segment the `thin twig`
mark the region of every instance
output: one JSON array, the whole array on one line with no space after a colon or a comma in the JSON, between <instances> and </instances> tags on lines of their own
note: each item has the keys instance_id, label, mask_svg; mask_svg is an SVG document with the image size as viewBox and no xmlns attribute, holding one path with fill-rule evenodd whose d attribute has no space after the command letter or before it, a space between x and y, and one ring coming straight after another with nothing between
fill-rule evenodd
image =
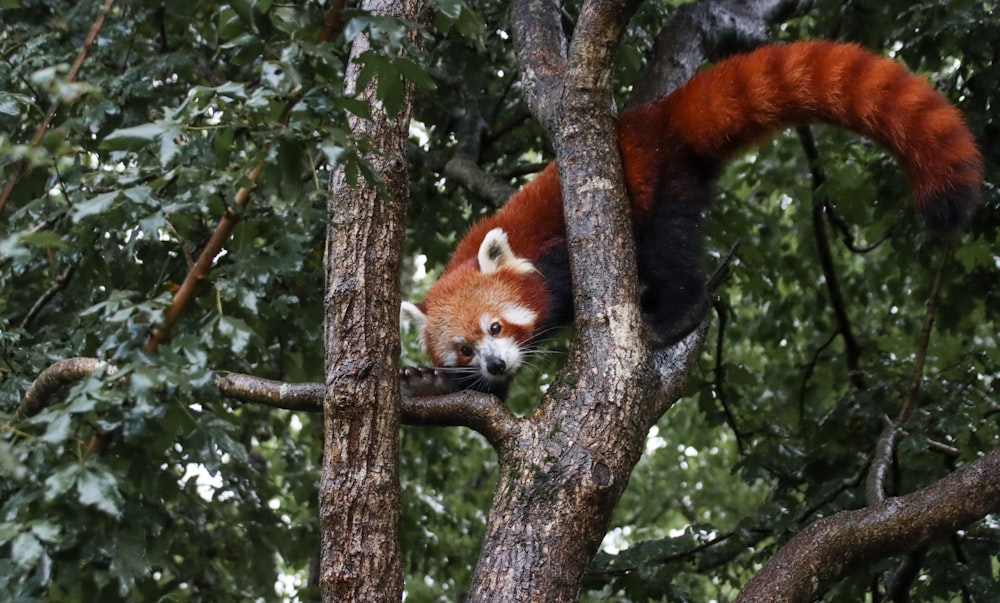
<instances>
[{"instance_id":1,"label":"thin twig","mask_svg":"<svg viewBox=\"0 0 1000 603\"><path fill-rule=\"evenodd\" d=\"M199 284L207 279L214 259L221 251L239 220L239 213L228 207L211 237L175 294L170 306L164 313L162 322L152 329L150 337L145 346L148 351L156 351L160 343L166 340L187 304L194 298ZM249 200L252 189L248 186L240 188L234 199L234 205L240 208L245 207ZM247 179L256 184L265 164L262 160L248 175ZM265 145L265 154L268 145Z\"/></svg>"},{"instance_id":2,"label":"thin twig","mask_svg":"<svg viewBox=\"0 0 1000 603\"><path fill-rule=\"evenodd\" d=\"M31 324L48 302L52 300L58 292L64 289L67 285L75 270L76 264L69 266L58 275L53 285L38 298L18 325L19 329L25 330L29 328Z\"/></svg>"},{"instance_id":3,"label":"thin twig","mask_svg":"<svg viewBox=\"0 0 1000 603\"><path fill-rule=\"evenodd\" d=\"M823 218L826 208L825 196L822 190L827 178L820 164L819 153L811 129L798 127L797 131L803 148L809 162L812 179L813 205L812 217L814 234L831 305L835 315L839 331L844 341L848 368L851 381L857 389L865 389L860 366L861 349L854 335L833 261L830 244Z\"/></svg>"},{"instance_id":4,"label":"thin twig","mask_svg":"<svg viewBox=\"0 0 1000 603\"><path fill-rule=\"evenodd\" d=\"M900 412L896 422L901 424L906 421L914 409L921 384L932 332L939 294L945 270L951 254L952 244L948 243L943 251L925 307L925 314L921 331L917 344L917 352L914 367L909 386L903 397Z\"/></svg>"}]
</instances>

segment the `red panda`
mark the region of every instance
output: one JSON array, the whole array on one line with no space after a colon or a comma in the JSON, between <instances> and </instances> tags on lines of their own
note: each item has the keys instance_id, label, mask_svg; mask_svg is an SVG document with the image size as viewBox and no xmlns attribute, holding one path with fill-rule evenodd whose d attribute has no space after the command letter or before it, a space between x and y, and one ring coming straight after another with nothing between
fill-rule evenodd
<instances>
[{"instance_id":1,"label":"red panda","mask_svg":"<svg viewBox=\"0 0 1000 603\"><path fill-rule=\"evenodd\" d=\"M702 270L702 223L709 203L712 185L728 158L783 129L815 123L827 123L860 133L891 151L908 174L917 211L939 232L954 232L966 223L977 203L983 170L981 156L960 112L926 82L897 63L850 44L826 42L801 42L761 47L749 54L731 57L699 73L672 94L623 114L618 124L619 143L632 210L643 318L654 345L663 346L676 342L700 324L710 304ZM526 348L552 327L572 321L572 300L560 186L554 161L494 214L474 225L458 246L448 266L420 304L403 303L403 308L422 329L424 342L434 364L451 377L452 385L505 395L508 378L524 364Z\"/></svg>"}]
</instances>

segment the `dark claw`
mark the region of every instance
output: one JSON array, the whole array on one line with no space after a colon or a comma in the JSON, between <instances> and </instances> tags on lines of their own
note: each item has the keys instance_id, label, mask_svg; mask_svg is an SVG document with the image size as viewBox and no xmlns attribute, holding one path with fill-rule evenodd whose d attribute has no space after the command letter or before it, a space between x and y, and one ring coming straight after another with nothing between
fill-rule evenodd
<instances>
[{"instance_id":1,"label":"dark claw","mask_svg":"<svg viewBox=\"0 0 1000 603\"><path fill-rule=\"evenodd\" d=\"M406 397L422 397L449 394L457 390L451 380L446 379L443 373L434 367L405 367L400 369L398 378L402 395Z\"/></svg>"}]
</instances>

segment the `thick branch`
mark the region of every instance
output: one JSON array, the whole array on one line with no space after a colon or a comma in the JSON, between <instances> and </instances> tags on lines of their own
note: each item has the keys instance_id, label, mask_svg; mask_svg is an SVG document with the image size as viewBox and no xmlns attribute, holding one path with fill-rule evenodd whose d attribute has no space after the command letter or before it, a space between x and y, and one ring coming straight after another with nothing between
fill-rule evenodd
<instances>
[{"instance_id":1,"label":"thick branch","mask_svg":"<svg viewBox=\"0 0 1000 603\"><path fill-rule=\"evenodd\" d=\"M974 521L1000 509L1000 450L995 450L932 485L906 496L887 499L883 502L865 509L841 512L813 523L793 538L747 585L736 599L737 603L759 602L776 603L808 602L827 586L865 563L878 559L915 550Z\"/></svg>"},{"instance_id":2,"label":"thick branch","mask_svg":"<svg viewBox=\"0 0 1000 603\"><path fill-rule=\"evenodd\" d=\"M550 0L514 0L511 11L511 22L515 45L515 51L519 59L523 97L530 111L543 123L549 123L556 110L554 99L558 98L566 68L567 46L560 19L561 12L559 4Z\"/></svg>"},{"instance_id":3,"label":"thick branch","mask_svg":"<svg viewBox=\"0 0 1000 603\"><path fill-rule=\"evenodd\" d=\"M221 395L247 403L258 403L273 407L295 411L322 412L322 405L326 389L324 385L319 383L306 383L296 384L255 377L249 375L233 373L226 373L216 377L216 384Z\"/></svg>"},{"instance_id":4,"label":"thick branch","mask_svg":"<svg viewBox=\"0 0 1000 603\"><path fill-rule=\"evenodd\" d=\"M494 175L487 172L472 159L468 156L463 154L457 154L445 164L444 174L450 179L460 184L473 194L487 199L496 207L500 207L516 190L507 183Z\"/></svg>"},{"instance_id":5,"label":"thick branch","mask_svg":"<svg viewBox=\"0 0 1000 603\"><path fill-rule=\"evenodd\" d=\"M401 423L413 426L457 426L470 428L484 436L498 450L515 435L520 421L497 397L469 390L450 394L403 397L401 405ZM262 404L273 407L306 412L322 412L325 386L318 383L293 384L233 373L217 377L216 383L222 395L244 402ZM413 386L407 379L401 376L401 386L404 390Z\"/></svg>"},{"instance_id":6,"label":"thick branch","mask_svg":"<svg viewBox=\"0 0 1000 603\"><path fill-rule=\"evenodd\" d=\"M812 7L812 0L766 0L754 2L743 0L704 0L680 6L656 39L651 60L642 75L636 79L629 105L634 105L652 101L671 92L689 79L706 60L715 60L737 51L746 50L766 40L768 26L806 13Z\"/></svg>"},{"instance_id":7,"label":"thick branch","mask_svg":"<svg viewBox=\"0 0 1000 603\"><path fill-rule=\"evenodd\" d=\"M401 400L397 382L401 262L409 178L406 151L412 104L412 85L404 85L399 112L390 113L379 94L381 73L363 82L360 58L377 43L367 32L354 38L345 77L345 94L368 104L371 117L348 116L350 131L371 141L373 150L365 157L379 181L352 183L343 166L332 173L327 211L327 233L325 253L324 338L325 375L323 467L319 485L321 544L320 586L323 601L398 601L403 591L403 569L398 532L401 509L398 453ZM361 9L372 15L408 21L416 19L425 1L364 0Z\"/></svg>"},{"instance_id":8,"label":"thick branch","mask_svg":"<svg viewBox=\"0 0 1000 603\"><path fill-rule=\"evenodd\" d=\"M469 390L443 396L404 398L402 408L402 420L405 424L415 426L461 426L470 428L484 436L500 454L504 454L511 442L519 434L520 420L507 407L503 402L494 396Z\"/></svg>"},{"instance_id":9,"label":"thick branch","mask_svg":"<svg viewBox=\"0 0 1000 603\"><path fill-rule=\"evenodd\" d=\"M116 370L105 361L94 358L84 357L74 357L57 362L42 371L27 389L14 415L12 422L17 423L41 412L60 391L86 378L95 371L104 370Z\"/></svg>"}]
</instances>

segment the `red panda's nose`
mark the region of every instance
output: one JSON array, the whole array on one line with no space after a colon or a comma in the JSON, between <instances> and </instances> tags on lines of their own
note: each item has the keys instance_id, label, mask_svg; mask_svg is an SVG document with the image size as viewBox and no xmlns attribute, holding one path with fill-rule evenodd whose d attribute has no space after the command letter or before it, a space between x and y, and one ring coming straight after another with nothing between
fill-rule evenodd
<instances>
[{"instance_id":1,"label":"red panda's nose","mask_svg":"<svg viewBox=\"0 0 1000 603\"><path fill-rule=\"evenodd\" d=\"M494 356L487 356L485 359L486 370L492 375L497 376L502 375L506 369L506 365L505 361Z\"/></svg>"}]
</instances>

